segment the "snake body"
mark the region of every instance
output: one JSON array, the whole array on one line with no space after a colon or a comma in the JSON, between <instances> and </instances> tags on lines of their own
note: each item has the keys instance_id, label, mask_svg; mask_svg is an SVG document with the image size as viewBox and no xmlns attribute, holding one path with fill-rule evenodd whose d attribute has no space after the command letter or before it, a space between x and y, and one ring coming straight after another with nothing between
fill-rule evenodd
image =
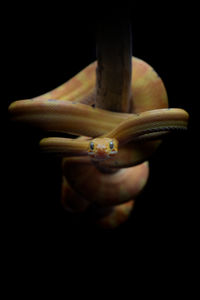
<instances>
[{"instance_id":1,"label":"snake body","mask_svg":"<svg viewBox=\"0 0 200 300\"><path fill-rule=\"evenodd\" d=\"M169 109L166 91L161 79L149 65L141 60L133 57L132 62L132 92L131 113L118 113L92 107L95 102L95 76L96 62L94 62L73 78L59 87L43 95L32 99L13 102L9 108L10 114L13 121L28 123L45 131L61 132L76 135L76 139L72 138L48 137L41 140L40 145L43 150L47 152L58 153L65 157L63 161L63 187L62 198L66 206L76 211L85 210L91 202L104 206L118 205L115 211L123 211L125 216L129 213L132 205L124 203L132 199L143 187L148 177L148 165L146 161L159 145L162 137L169 132L187 128L189 114L185 110L177 108ZM114 174L110 173L104 174L94 164L98 162L98 167L109 169L117 168L121 170Z\"/></svg>"},{"instance_id":2,"label":"snake body","mask_svg":"<svg viewBox=\"0 0 200 300\"><path fill-rule=\"evenodd\" d=\"M129 146L130 142L139 145L142 149L145 144L138 144L138 140L150 140L151 138L160 137L168 132L187 128L188 118L187 112L182 109L159 109L143 112L136 114L121 113L111 112L89 106L85 104L76 103L54 100L46 100L40 99L35 101L27 100L16 101L10 105L10 112L13 116L13 120L33 124L46 131L56 131L95 138L93 141L96 150L99 149L98 142L102 143L102 138L104 142L105 156L107 156L108 150L113 153L108 144L113 140L118 140L115 143L119 144L120 151L131 152L131 160L124 162L117 156L118 150L115 150L116 157L114 157L106 164L115 167L133 166L138 163L137 156L134 152L137 147ZM56 138L46 138L40 141L40 146L46 151L69 155L84 156L91 153L90 145L93 140L86 138L78 139ZM147 149L146 147L148 156L148 146ZM154 145L158 144L154 142Z\"/></svg>"}]
</instances>

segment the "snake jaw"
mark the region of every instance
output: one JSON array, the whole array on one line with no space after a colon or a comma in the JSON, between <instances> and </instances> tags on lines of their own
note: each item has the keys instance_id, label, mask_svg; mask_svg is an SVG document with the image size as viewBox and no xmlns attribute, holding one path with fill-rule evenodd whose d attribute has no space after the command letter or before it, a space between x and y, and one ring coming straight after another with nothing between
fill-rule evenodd
<instances>
[{"instance_id":1,"label":"snake jaw","mask_svg":"<svg viewBox=\"0 0 200 300\"><path fill-rule=\"evenodd\" d=\"M111 151L109 154L110 158L111 157L115 156L118 152L119 151Z\"/></svg>"}]
</instances>

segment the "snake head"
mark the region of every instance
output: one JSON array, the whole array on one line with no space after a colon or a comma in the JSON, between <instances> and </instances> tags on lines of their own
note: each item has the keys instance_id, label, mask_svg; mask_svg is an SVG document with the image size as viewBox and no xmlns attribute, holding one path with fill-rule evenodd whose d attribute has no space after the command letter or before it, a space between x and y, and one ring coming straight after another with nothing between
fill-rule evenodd
<instances>
[{"instance_id":1,"label":"snake head","mask_svg":"<svg viewBox=\"0 0 200 300\"><path fill-rule=\"evenodd\" d=\"M91 140L89 144L88 151L88 155L92 158L96 160L104 160L112 157L118 153L118 142L116 139L106 138L96 138L92 140Z\"/></svg>"}]
</instances>

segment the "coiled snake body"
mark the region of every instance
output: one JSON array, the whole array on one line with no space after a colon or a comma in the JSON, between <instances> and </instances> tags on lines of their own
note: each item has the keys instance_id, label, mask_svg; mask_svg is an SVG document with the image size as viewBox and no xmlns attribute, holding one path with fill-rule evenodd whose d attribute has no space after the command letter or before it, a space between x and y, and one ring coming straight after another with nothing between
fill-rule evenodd
<instances>
[{"instance_id":1,"label":"coiled snake body","mask_svg":"<svg viewBox=\"0 0 200 300\"><path fill-rule=\"evenodd\" d=\"M40 145L44 151L58 153L63 156L63 175L62 202L67 209L76 212L84 211L92 203L101 207L114 207L109 214L101 219L100 223L115 226L125 220L133 207L133 200L145 185L149 172L147 160L152 153L156 150L163 136L171 131L187 128L188 120L188 113L182 109L169 109L166 91L161 79L157 74L148 64L141 60L133 57L132 62L133 67L132 80L132 113L120 113L108 111L94 107L96 90L95 85L95 77L96 61L90 65L70 80L54 90L33 99L16 101L10 105L9 110L13 121L29 123L46 131L62 132L77 135L76 139L72 138L48 137L41 140ZM120 169L113 174L113 169Z\"/></svg>"}]
</instances>

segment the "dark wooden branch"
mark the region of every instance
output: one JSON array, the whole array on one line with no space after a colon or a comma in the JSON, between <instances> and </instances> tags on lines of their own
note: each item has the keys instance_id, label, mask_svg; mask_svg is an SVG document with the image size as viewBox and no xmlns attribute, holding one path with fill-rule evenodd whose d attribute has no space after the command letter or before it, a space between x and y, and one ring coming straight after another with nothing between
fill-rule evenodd
<instances>
[{"instance_id":1,"label":"dark wooden branch","mask_svg":"<svg viewBox=\"0 0 200 300\"><path fill-rule=\"evenodd\" d=\"M130 104L130 100L132 64L131 61L132 57L131 36L131 27L129 21L124 19L120 20L117 16L109 20L104 20L99 24L97 32L97 62L98 60L96 83L97 90L96 99L96 107L102 108L108 110L122 112L129 112Z\"/></svg>"}]
</instances>

